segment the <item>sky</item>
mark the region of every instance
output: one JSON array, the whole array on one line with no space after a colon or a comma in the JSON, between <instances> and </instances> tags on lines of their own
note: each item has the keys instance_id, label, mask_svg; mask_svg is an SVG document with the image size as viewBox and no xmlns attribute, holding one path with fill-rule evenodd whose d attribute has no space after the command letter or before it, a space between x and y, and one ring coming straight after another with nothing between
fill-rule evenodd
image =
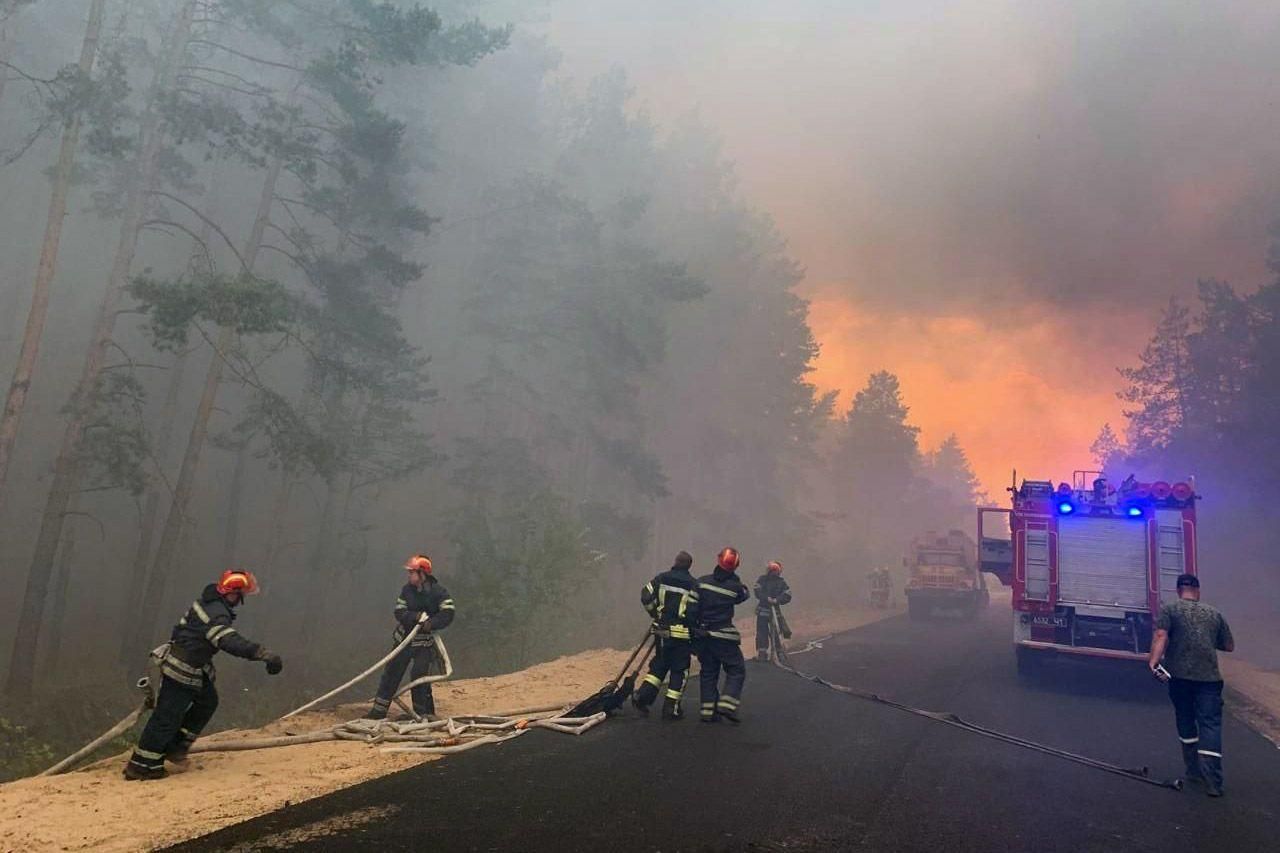
<instances>
[{"instance_id":1,"label":"sky","mask_svg":"<svg viewBox=\"0 0 1280 853\"><path fill-rule=\"evenodd\" d=\"M564 72L578 79L620 65L630 74L639 103L661 124L695 113L720 131L749 201L772 214L807 274L801 293L811 300L810 322L822 348L814 376L823 389L840 388L844 406L872 370L897 372L926 447L956 432L987 489L998 497L1013 470L1061 480L1090 463L1088 448L1103 422L1121 423L1118 366L1132 364L1170 296L1193 297L1196 279L1216 276L1247 290L1264 280L1268 228L1280 212L1280 4L1272 2L1055 2L992 0L860 2L856 0L564 0L552 3L542 26L563 53Z\"/></svg>"}]
</instances>

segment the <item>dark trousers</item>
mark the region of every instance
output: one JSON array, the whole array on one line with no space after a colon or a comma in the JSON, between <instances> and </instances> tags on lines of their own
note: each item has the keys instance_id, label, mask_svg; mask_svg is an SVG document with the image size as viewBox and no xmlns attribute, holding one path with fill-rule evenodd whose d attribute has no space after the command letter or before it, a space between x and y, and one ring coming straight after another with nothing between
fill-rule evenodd
<instances>
[{"instance_id":1,"label":"dark trousers","mask_svg":"<svg viewBox=\"0 0 1280 853\"><path fill-rule=\"evenodd\" d=\"M648 672L637 692L636 703L647 707L655 701L664 678L668 679L668 686L664 697L677 703L681 701L691 660L691 643L687 640L672 639L668 637L658 637L655 652L650 662Z\"/></svg>"},{"instance_id":2,"label":"dark trousers","mask_svg":"<svg viewBox=\"0 0 1280 853\"><path fill-rule=\"evenodd\" d=\"M746 668L740 645L737 641L708 637L698 641L697 655L701 666L700 681L700 713L703 718L714 718L720 711L737 712L746 676ZM720 675L722 668L726 676L723 693L719 688Z\"/></svg>"},{"instance_id":3,"label":"dark trousers","mask_svg":"<svg viewBox=\"0 0 1280 853\"><path fill-rule=\"evenodd\" d=\"M1222 701L1223 681L1206 682L1172 678L1168 684L1169 694L1174 707L1178 735L1182 745L1187 774L1192 777L1202 775L1210 784L1220 787L1222 783Z\"/></svg>"},{"instance_id":4,"label":"dark trousers","mask_svg":"<svg viewBox=\"0 0 1280 853\"><path fill-rule=\"evenodd\" d=\"M380 681L373 707L375 713L380 712L385 715L399 687L406 669L410 670L410 679L414 680L429 675L436 666L439 658L434 641L430 645L420 646L412 645L388 662ZM435 714L435 709L431 683L413 687L411 691L413 710L419 715Z\"/></svg>"},{"instance_id":5,"label":"dark trousers","mask_svg":"<svg viewBox=\"0 0 1280 853\"><path fill-rule=\"evenodd\" d=\"M756 640L756 650L767 652L770 646L773 634L772 629L772 619L768 612L757 613ZM789 637L791 632L779 608L778 613L778 629L783 639Z\"/></svg>"},{"instance_id":6,"label":"dark trousers","mask_svg":"<svg viewBox=\"0 0 1280 853\"><path fill-rule=\"evenodd\" d=\"M165 754L175 750L184 750L194 742L212 718L218 706L218 695L212 680L205 676L201 688L190 687L163 676L155 705L129 762L143 769L163 768Z\"/></svg>"}]
</instances>

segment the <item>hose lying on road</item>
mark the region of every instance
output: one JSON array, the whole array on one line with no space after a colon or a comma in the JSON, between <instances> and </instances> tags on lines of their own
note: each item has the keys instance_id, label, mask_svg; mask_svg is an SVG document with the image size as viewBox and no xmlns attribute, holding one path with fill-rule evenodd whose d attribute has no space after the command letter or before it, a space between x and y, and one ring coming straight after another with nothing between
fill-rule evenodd
<instances>
[{"instance_id":1,"label":"hose lying on road","mask_svg":"<svg viewBox=\"0 0 1280 853\"><path fill-rule=\"evenodd\" d=\"M1147 767L1127 768L998 731L968 721L951 712L936 712L913 707L872 693L837 684L819 676L804 672L790 665L781 643L776 642L773 663L779 668L794 675L843 694L886 706L985 737L1070 761L1140 782L1174 790L1182 790L1182 779L1164 780L1151 778ZM774 639L779 639L775 632Z\"/></svg>"}]
</instances>

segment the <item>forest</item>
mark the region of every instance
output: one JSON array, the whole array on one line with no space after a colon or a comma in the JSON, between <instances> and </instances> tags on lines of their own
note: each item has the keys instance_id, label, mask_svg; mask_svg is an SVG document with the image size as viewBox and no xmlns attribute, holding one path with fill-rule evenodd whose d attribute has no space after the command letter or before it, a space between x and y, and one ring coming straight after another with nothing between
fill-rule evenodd
<instances>
[{"instance_id":1,"label":"forest","mask_svg":"<svg viewBox=\"0 0 1280 853\"><path fill-rule=\"evenodd\" d=\"M1095 461L1117 480L1133 472L1150 480L1195 477L1200 503L1201 571L1219 601L1242 622L1271 629L1274 624L1275 552L1280 545L1270 501L1280 477L1280 443L1275 426L1280 410L1280 228L1277 224L1266 260L1271 276L1259 286L1237 286L1212 278L1199 280L1193 305L1177 298L1170 299L1145 346L1136 355L1134 365L1119 369L1125 422L1120 432L1105 424L1093 446Z\"/></svg>"},{"instance_id":2,"label":"forest","mask_svg":"<svg viewBox=\"0 0 1280 853\"><path fill-rule=\"evenodd\" d=\"M904 540L925 528L968 526L981 491L957 437L924 447L893 365L866 378L846 408L809 378L819 351L800 289L805 274L767 213L744 195L715 130L696 115L659 125L618 68L588 80L564 75L556 46L537 26L540 4L445 0L429 5L369 0L2 0L0 27L0 362L9 381L0 428L0 537L6 594L0 602L0 770L6 778L32 771L121 715L143 662L198 591L226 567L251 568L265 589L243 609L244 631L284 655L287 675L268 684L227 666L220 726L259 722L353 673L386 650L405 557L427 552L459 606L448 640L458 668L470 675L507 671L583 648L626 643L643 624L638 588L683 548L704 571L723 544L741 548L747 573L782 559L798 595L857 604L870 567L899 563ZM1267 347L1274 288L1246 298L1210 282L1202 320L1175 305L1132 381L1133 416L1126 455L1186 459L1202 432L1235 449L1266 448L1268 433L1231 431L1268 422L1268 412L1229 405L1247 390L1221 381L1280 382L1252 346ZM1254 380L1227 369L1248 361Z\"/></svg>"}]
</instances>

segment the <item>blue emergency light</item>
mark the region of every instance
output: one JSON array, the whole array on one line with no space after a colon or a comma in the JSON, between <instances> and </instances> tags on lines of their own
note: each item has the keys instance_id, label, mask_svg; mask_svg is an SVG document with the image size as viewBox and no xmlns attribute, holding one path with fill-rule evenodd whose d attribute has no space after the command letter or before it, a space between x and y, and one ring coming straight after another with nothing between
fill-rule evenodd
<instances>
[{"instance_id":1,"label":"blue emergency light","mask_svg":"<svg viewBox=\"0 0 1280 853\"><path fill-rule=\"evenodd\" d=\"M1074 504L1068 501L1063 501L1058 504L1058 510L1061 515L1067 515L1072 514L1075 510Z\"/></svg>"},{"instance_id":2,"label":"blue emergency light","mask_svg":"<svg viewBox=\"0 0 1280 853\"><path fill-rule=\"evenodd\" d=\"M1128 507L1126 512L1129 517L1141 517L1143 514L1143 510L1139 507L1133 506Z\"/></svg>"}]
</instances>

